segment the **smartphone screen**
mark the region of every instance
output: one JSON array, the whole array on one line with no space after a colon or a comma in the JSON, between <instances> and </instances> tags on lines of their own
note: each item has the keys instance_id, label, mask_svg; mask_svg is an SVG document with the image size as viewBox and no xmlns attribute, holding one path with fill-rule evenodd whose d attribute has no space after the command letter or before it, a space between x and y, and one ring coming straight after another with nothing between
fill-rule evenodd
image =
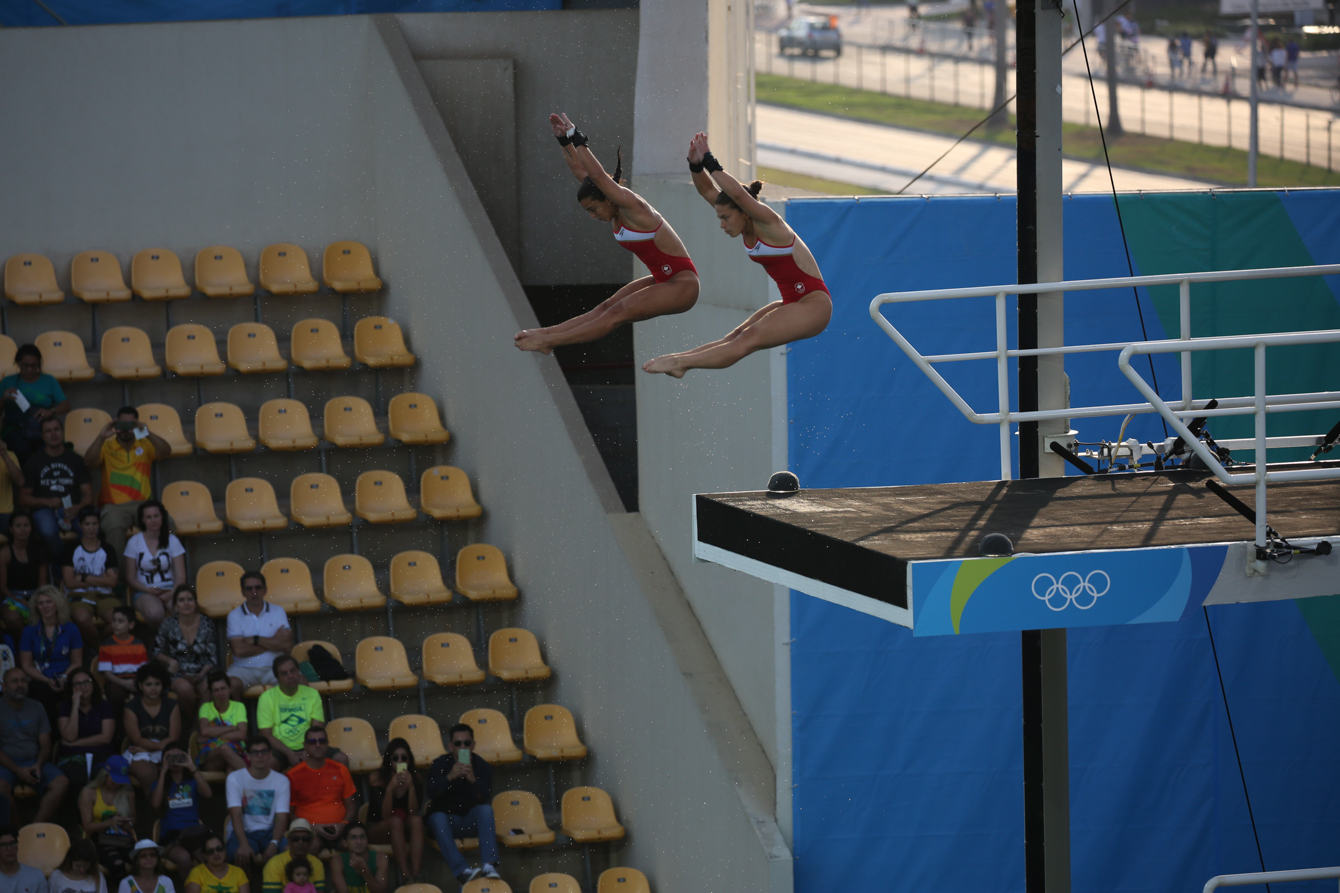
<instances>
[{"instance_id":1,"label":"smartphone screen","mask_svg":"<svg viewBox=\"0 0 1340 893\"><path fill-rule=\"evenodd\" d=\"M457 751L458 761L459 763L468 764L471 762L471 751L467 748L462 748Z\"/></svg>"},{"instance_id":2,"label":"smartphone screen","mask_svg":"<svg viewBox=\"0 0 1340 893\"><path fill-rule=\"evenodd\" d=\"M394 764L396 773L400 773L407 772L408 764L404 762L398 762Z\"/></svg>"}]
</instances>

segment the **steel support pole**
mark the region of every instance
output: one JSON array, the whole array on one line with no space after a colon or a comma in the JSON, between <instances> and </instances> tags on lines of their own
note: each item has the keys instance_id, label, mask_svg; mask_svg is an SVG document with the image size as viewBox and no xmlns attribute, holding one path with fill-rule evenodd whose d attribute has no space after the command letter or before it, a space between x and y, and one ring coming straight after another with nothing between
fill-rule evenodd
<instances>
[{"instance_id":1,"label":"steel support pole","mask_svg":"<svg viewBox=\"0 0 1340 893\"><path fill-rule=\"evenodd\" d=\"M1248 187L1253 188L1257 187L1257 169L1259 149L1259 80L1258 75L1259 67L1264 61L1260 56L1259 0L1251 0L1250 29L1252 37L1250 58L1251 62L1250 76L1248 170L1247 175Z\"/></svg>"}]
</instances>

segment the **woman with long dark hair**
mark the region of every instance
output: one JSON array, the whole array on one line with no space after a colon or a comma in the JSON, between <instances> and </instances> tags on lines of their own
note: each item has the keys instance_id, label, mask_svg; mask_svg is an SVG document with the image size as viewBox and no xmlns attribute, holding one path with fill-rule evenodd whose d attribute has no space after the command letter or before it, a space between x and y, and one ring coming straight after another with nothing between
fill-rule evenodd
<instances>
[{"instance_id":1,"label":"woman with long dark hair","mask_svg":"<svg viewBox=\"0 0 1340 893\"><path fill-rule=\"evenodd\" d=\"M369 792L367 821L369 841L375 844L390 844L402 877L413 878L421 875L424 843L423 814L425 806L423 780L418 774L412 750L404 738L395 738L388 742L381 766L368 777Z\"/></svg>"},{"instance_id":2,"label":"woman with long dark hair","mask_svg":"<svg viewBox=\"0 0 1340 893\"><path fill-rule=\"evenodd\" d=\"M221 665L218 654L214 622L199 611L196 595L188 584L182 583L176 586L170 598L171 613L159 627L153 650L156 655L155 660L166 667L171 677L171 691L181 705L184 717L192 715L197 705L209 699L207 676Z\"/></svg>"},{"instance_id":3,"label":"woman with long dark hair","mask_svg":"<svg viewBox=\"0 0 1340 893\"><path fill-rule=\"evenodd\" d=\"M9 517L9 543L0 549L0 615L0 624L14 636L21 636L23 627L30 622L31 614L29 600L33 592L50 583L49 561L39 538L33 536L34 531L31 510L24 507L16 507Z\"/></svg>"},{"instance_id":4,"label":"woman with long dark hair","mask_svg":"<svg viewBox=\"0 0 1340 893\"><path fill-rule=\"evenodd\" d=\"M777 285L782 298L761 308L725 337L691 350L657 357L643 365L644 371L682 377L688 369L729 367L754 352L813 337L824 331L831 317L832 301L812 252L783 218L756 197L764 184L756 180L747 188L725 171L709 150L706 134L698 133L690 144L688 163L697 192L714 208L721 230L731 238L742 236L747 256L761 265Z\"/></svg>"},{"instance_id":5,"label":"woman with long dark hair","mask_svg":"<svg viewBox=\"0 0 1340 893\"><path fill-rule=\"evenodd\" d=\"M124 576L132 594L132 602L148 626L155 629L162 623L170 608L170 602L175 586L185 582L186 574L185 549L179 539L169 531L170 519L162 503L156 500L146 500L139 505L137 512L137 523L141 530L127 542L123 558Z\"/></svg>"},{"instance_id":6,"label":"woman with long dark hair","mask_svg":"<svg viewBox=\"0 0 1340 893\"><path fill-rule=\"evenodd\" d=\"M68 677L68 694L61 707L57 720L59 740L55 761L58 767L70 780L71 788L81 789L115 751L112 744L116 725L112 707L104 699L90 672L81 667L73 670Z\"/></svg>"},{"instance_id":7,"label":"woman with long dark hair","mask_svg":"<svg viewBox=\"0 0 1340 893\"><path fill-rule=\"evenodd\" d=\"M549 354L555 346L596 341L623 324L687 311L693 307L700 293L697 272L682 242L668 222L644 199L622 185L622 155L611 178L587 146L587 137L563 114L550 114L549 122L571 172L581 182L576 199L593 219L612 225L613 238L645 264L650 275L630 282L592 310L555 326L520 331L514 338L517 348Z\"/></svg>"}]
</instances>

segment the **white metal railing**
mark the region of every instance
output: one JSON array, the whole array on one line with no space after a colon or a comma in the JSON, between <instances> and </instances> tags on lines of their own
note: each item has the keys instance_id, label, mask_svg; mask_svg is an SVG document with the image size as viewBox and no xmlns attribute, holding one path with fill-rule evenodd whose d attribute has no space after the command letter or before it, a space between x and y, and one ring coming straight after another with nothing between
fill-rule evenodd
<instances>
[{"instance_id":1,"label":"white metal railing","mask_svg":"<svg viewBox=\"0 0 1340 893\"><path fill-rule=\"evenodd\" d=\"M1272 871L1215 876L1204 884L1203 893L1209 893L1221 887L1332 879L1340 879L1340 867L1327 867L1323 868Z\"/></svg>"},{"instance_id":2,"label":"white metal railing","mask_svg":"<svg viewBox=\"0 0 1340 893\"><path fill-rule=\"evenodd\" d=\"M1011 423L1159 412L1218 479L1228 486L1256 485L1257 546L1266 547L1266 483L1340 478L1340 467L1267 471L1267 449L1320 443L1322 438L1266 437L1266 416L1278 412L1340 408L1340 390L1290 394L1267 394L1265 354L1268 347L1340 342L1340 330L1197 338L1191 336L1191 288L1192 284L1319 276L1340 274L1340 264L1127 277L1021 285L1017 284L880 294L871 301L869 315L971 423L999 425L1002 480L1011 479ZM1179 288L1180 338L1162 341L1117 342L1022 349L1009 348L1007 298L1011 295L1073 292L1176 284ZM1118 367L1148 402L1074 407L1023 412L1010 410L1009 360L1025 356L1050 356L1105 351L1119 352ZM976 298L995 297L996 346L995 350L926 356L920 353L880 310L886 304ZM1255 384L1253 396L1222 398L1214 409L1197 406L1192 391L1192 353L1228 349L1253 349L1255 356ZM1255 466L1253 472L1230 473L1216 455L1191 432L1184 418L1251 414L1255 417ZM938 363L995 360L998 407L995 412L977 412L934 367ZM1133 354L1180 353L1181 400L1163 400L1129 363Z\"/></svg>"}]
</instances>

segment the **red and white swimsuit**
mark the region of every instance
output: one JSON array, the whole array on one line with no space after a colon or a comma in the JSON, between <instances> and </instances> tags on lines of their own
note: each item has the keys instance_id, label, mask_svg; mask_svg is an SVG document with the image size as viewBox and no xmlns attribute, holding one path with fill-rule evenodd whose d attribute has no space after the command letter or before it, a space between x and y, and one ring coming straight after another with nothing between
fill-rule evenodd
<instances>
[{"instance_id":1,"label":"red and white swimsuit","mask_svg":"<svg viewBox=\"0 0 1340 893\"><path fill-rule=\"evenodd\" d=\"M654 239L661 226L651 231L642 231L631 229L620 224L620 228L614 231L613 235L620 245L634 254L645 264L656 283L664 283L678 273L685 270L698 273L690 257L669 255L655 245Z\"/></svg>"},{"instance_id":2,"label":"red and white swimsuit","mask_svg":"<svg viewBox=\"0 0 1340 893\"><path fill-rule=\"evenodd\" d=\"M750 259L764 267L768 275L776 282L784 304L794 303L803 296L815 291L820 291L829 294L824 281L801 270L793 257L795 242L794 237L791 245L783 247L773 246L758 238L753 246L745 245L746 253Z\"/></svg>"}]
</instances>

